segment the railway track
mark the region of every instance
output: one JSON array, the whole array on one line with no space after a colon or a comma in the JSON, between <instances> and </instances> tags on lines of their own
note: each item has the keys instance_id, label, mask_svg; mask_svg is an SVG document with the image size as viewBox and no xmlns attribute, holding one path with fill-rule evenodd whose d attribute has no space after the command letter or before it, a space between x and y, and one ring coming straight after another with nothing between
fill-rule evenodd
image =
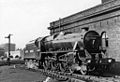
<instances>
[{"instance_id":1,"label":"railway track","mask_svg":"<svg viewBox=\"0 0 120 82\"><path fill-rule=\"evenodd\" d=\"M27 68L23 66L21 67L22 66L17 66L18 68L22 68L23 69L32 71L36 72L40 72L44 75L48 77L50 77L57 80L61 81L72 82L120 82L120 76L111 77L107 77L97 76L87 75L73 74L61 72L52 71L48 70L40 69L27 69Z\"/></svg>"}]
</instances>

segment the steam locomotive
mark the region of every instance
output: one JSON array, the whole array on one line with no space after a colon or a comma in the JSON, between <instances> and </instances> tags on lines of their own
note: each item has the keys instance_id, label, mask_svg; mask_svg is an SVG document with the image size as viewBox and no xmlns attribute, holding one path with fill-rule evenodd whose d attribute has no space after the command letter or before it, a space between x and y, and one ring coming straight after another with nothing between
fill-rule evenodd
<instances>
[{"instance_id":1,"label":"steam locomotive","mask_svg":"<svg viewBox=\"0 0 120 82\"><path fill-rule=\"evenodd\" d=\"M96 71L101 72L105 72L103 71L109 70L111 64L115 62L115 59L107 57L107 49L109 46L107 33L104 31L100 34L97 32L93 30L83 29L84 30L80 33L76 33L66 32L65 33L61 32L57 34L49 35L51 36L40 37L33 41L32 45L34 45L33 50L33 55L31 56L29 51L30 49L25 48L25 51L28 51L27 55L25 52L25 59L26 65L29 67L36 67L44 69L49 70L59 71L72 73L74 72L78 72L82 74L85 74ZM33 56L34 54L34 58ZM26 46L27 48L27 45Z\"/></svg>"}]
</instances>

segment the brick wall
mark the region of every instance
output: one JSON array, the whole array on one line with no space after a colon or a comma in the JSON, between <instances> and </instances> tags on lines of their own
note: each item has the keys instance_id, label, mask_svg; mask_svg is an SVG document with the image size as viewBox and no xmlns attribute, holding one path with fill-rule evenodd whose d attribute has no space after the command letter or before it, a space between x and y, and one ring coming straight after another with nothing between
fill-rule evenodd
<instances>
[{"instance_id":1,"label":"brick wall","mask_svg":"<svg viewBox=\"0 0 120 82\"><path fill-rule=\"evenodd\" d=\"M101 16L99 17L97 17L93 19L89 19L89 21L87 20L79 22L77 22L73 24L67 25L66 27L64 26L65 29L63 31L79 32L81 32L81 28L84 27L88 27L92 30L95 30L99 32L100 34L102 31L106 31L109 39L109 47L107 52L109 57L115 58L115 59L120 61L120 16L117 16L110 18L111 15L114 15L116 13L120 13L120 11L116 11L118 12L114 12L110 14L110 13L108 14L106 15L102 15L102 18ZM104 18L108 16L107 15L108 15L109 17L106 19ZM101 21L100 19L101 18ZM98 19L100 20L97 20Z\"/></svg>"},{"instance_id":2,"label":"brick wall","mask_svg":"<svg viewBox=\"0 0 120 82\"><path fill-rule=\"evenodd\" d=\"M114 1L112 0L102 0L102 3L107 3L105 2Z\"/></svg>"}]
</instances>

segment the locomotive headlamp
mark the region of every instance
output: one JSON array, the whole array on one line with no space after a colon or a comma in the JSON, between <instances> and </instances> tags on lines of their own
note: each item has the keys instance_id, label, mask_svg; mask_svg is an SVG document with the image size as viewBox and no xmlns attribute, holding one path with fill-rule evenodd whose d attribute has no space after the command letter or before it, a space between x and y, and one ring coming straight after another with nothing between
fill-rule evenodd
<instances>
[{"instance_id":1,"label":"locomotive headlamp","mask_svg":"<svg viewBox=\"0 0 120 82\"><path fill-rule=\"evenodd\" d=\"M100 60L99 63L102 63L102 60Z\"/></svg>"},{"instance_id":2,"label":"locomotive headlamp","mask_svg":"<svg viewBox=\"0 0 120 82\"><path fill-rule=\"evenodd\" d=\"M87 60L88 63L91 63L91 60Z\"/></svg>"},{"instance_id":3,"label":"locomotive headlamp","mask_svg":"<svg viewBox=\"0 0 120 82\"><path fill-rule=\"evenodd\" d=\"M107 61L110 63L113 61L110 59Z\"/></svg>"}]
</instances>

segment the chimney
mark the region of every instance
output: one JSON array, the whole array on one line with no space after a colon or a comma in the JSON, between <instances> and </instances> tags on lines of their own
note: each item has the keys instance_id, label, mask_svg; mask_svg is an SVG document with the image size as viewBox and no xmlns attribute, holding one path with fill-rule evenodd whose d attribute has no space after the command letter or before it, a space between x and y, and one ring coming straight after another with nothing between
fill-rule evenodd
<instances>
[{"instance_id":1,"label":"chimney","mask_svg":"<svg viewBox=\"0 0 120 82\"><path fill-rule=\"evenodd\" d=\"M114 0L102 0L102 3L110 2L111 1L116 1Z\"/></svg>"}]
</instances>

